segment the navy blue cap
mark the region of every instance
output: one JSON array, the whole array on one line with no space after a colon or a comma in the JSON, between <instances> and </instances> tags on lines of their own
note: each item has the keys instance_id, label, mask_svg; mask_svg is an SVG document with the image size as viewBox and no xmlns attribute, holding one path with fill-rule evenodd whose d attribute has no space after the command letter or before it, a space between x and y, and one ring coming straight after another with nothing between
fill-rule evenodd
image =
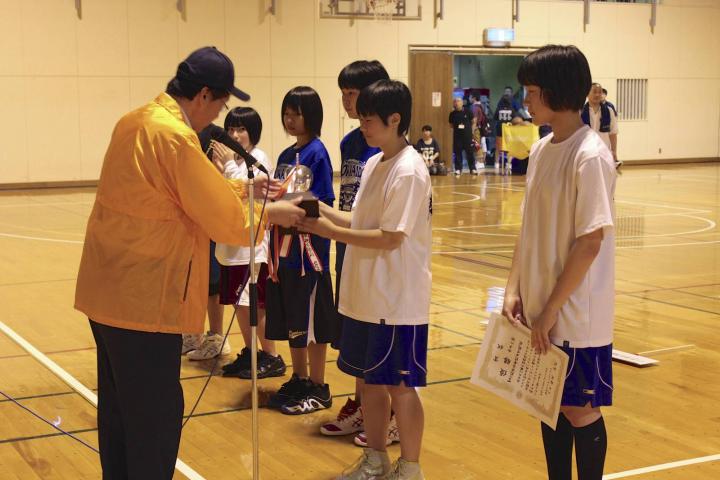
<instances>
[{"instance_id":1,"label":"navy blue cap","mask_svg":"<svg viewBox=\"0 0 720 480\"><path fill-rule=\"evenodd\" d=\"M206 86L212 89L225 91L244 101L248 101L251 96L234 86L235 75L232 61L224 54L214 47L203 47L193 52L182 62L178 66L176 76L177 79L199 85Z\"/></svg>"}]
</instances>

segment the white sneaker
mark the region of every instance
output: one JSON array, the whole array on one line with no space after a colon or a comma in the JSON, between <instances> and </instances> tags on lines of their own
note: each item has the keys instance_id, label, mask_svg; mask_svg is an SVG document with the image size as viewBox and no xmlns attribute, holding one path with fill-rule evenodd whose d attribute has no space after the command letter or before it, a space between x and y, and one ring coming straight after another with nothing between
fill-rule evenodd
<instances>
[{"instance_id":1,"label":"white sneaker","mask_svg":"<svg viewBox=\"0 0 720 480\"><path fill-rule=\"evenodd\" d=\"M366 448L359 459L352 465L342 472L342 474L335 479L337 480L379 480L386 477L384 476L390 472L390 461L387 452L382 452Z\"/></svg>"},{"instance_id":2,"label":"white sneaker","mask_svg":"<svg viewBox=\"0 0 720 480\"><path fill-rule=\"evenodd\" d=\"M409 462L399 457L398 460L392 464L390 473L382 477L382 480L424 480L424 476L419 464L416 462Z\"/></svg>"},{"instance_id":3,"label":"white sneaker","mask_svg":"<svg viewBox=\"0 0 720 480\"><path fill-rule=\"evenodd\" d=\"M456 176L460 176L461 175L461 171L459 170L455 170L455 174Z\"/></svg>"},{"instance_id":4,"label":"white sneaker","mask_svg":"<svg viewBox=\"0 0 720 480\"><path fill-rule=\"evenodd\" d=\"M191 351L195 350L200 347L203 341L204 335L202 334L183 334L182 337L183 342L181 354L184 355Z\"/></svg>"},{"instance_id":5,"label":"white sneaker","mask_svg":"<svg viewBox=\"0 0 720 480\"><path fill-rule=\"evenodd\" d=\"M390 420L388 427L387 437L386 444L388 446L394 443L400 442L400 435L395 416L393 415ZM367 447L367 436L365 432L362 432L354 437L354 443L358 446Z\"/></svg>"},{"instance_id":6,"label":"white sneaker","mask_svg":"<svg viewBox=\"0 0 720 480\"><path fill-rule=\"evenodd\" d=\"M354 400L349 398L340 411L336 419L321 426L320 431L323 435L334 436L346 435L358 432L363 430L363 421L362 408Z\"/></svg>"},{"instance_id":7,"label":"white sneaker","mask_svg":"<svg viewBox=\"0 0 720 480\"><path fill-rule=\"evenodd\" d=\"M226 339L223 346L224 335L208 332L205 337L200 347L188 353L187 356L190 360L205 360L214 358L220 355L227 355L231 353L231 348L229 343L229 339Z\"/></svg>"}]
</instances>

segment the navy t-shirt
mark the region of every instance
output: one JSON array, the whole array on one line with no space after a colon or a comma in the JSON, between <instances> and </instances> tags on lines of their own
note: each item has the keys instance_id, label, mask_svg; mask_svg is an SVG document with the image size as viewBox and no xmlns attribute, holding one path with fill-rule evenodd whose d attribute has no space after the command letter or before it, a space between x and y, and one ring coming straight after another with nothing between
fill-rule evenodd
<instances>
[{"instance_id":1,"label":"navy t-shirt","mask_svg":"<svg viewBox=\"0 0 720 480\"><path fill-rule=\"evenodd\" d=\"M338 208L342 211L351 211L356 196L360 186L360 181L364 167L368 159L381 151L379 148L369 146L366 141L364 136L358 127L347 134L342 140L340 144L341 160L341 183L340 187ZM336 261L335 266L336 272L341 272L346 246L344 243L336 242Z\"/></svg>"},{"instance_id":2,"label":"navy t-shirt","mask_svg":"<svg viewBox=\"0 0 720 480\"><path fill-rule=\"evenodd\" d=\"M308 167L312 171L313 181L310 191L321 201L332 207L335 197L332 182L333 172L329 154L320 139L316 138L298 150L294 145L284 150L279 156L276 169L276 176L284 164L295 165L297 152L300 154L300 164ZM329 270L329 254L330 240L311 234L310 236L312 245L325 271ZM294 236L288 257L280 257L280 267L295 269L301 269L300 248L298 237ZM313 267L306 254L303 259L306 271L312 271ZM274 239L270 239L271 255L274 255Z\"/></svg>"},{"instance_id":3,"label":"navy t-shirt","mask_svg":"<svg viewBox=\"0 0 720 480\"><path fill-rule=\"evenodd\" d=\"M435 154L440 152L440 148L438 142L433 138L430 144L426 144L424 139L420 138L416 144L415 148L421 155L427 163ZM438 164L441 162L438 156L432 163Z\"/></svg>"}]
</instances>

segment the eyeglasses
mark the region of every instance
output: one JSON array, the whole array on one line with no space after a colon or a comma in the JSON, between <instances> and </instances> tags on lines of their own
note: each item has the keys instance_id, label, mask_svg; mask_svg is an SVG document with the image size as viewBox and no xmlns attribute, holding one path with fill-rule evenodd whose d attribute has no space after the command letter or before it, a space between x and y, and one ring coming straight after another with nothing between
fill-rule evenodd
<instances>
[{"instance_id":1,"label":"eyeglasses","mask_svg":"<svg viewBox=\"0 0 720 480\"><path fill-rule=\"evenodd\" d=\"M223 111L229 111L229 107L227 103L223 102Z\"/></svg>"}]
</instances>

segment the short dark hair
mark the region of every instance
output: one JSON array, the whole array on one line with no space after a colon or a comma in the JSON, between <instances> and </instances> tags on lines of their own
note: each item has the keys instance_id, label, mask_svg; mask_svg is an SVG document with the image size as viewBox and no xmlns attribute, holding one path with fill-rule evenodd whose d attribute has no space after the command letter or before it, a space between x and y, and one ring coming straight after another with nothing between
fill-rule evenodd
<instances>
[{"instance_id":1,"label":"short dark hair","mask_svg":"<svg viewBox=\"0 0 720 480\"><path fill-rule=\"evenodd\" d=\"M281 119L284 129L284 112L289 108L303 116L305 129L314 137L320 137L323 120L323 109L321 100L317 92L312 88L308 86L298 86L290 90L285 96L282 103L281 112Z\"/></svg>"},{"instance_id":2,"label":"short dark hair","mask_svg":"<svg viewBox=\"0 0 720 480\"><path fill-rule=\"evenodd\" d=\"M608 91L607 93L607 89L603 88L602 89L603 94L607 95Z\"/></svg>"},{"instance_id":3,"label":"short dark hair","mask_svg":"<svg viewBox=\"0 0 720 480\"><path fill-rule=\"evenodd\" d=\"M229 111L225 118L224 127L227 130L234 127L244 127L248 134L250 142L255 147L260 141L262 130L262 121L260 116L253 108L247 107L236 107Z\"/></svg>"},{"instance_id":4,"label":"short dark hair","mask_svg":"<svg viewBox=\"0 0 720 480\"><path fill-rule=\"evenodd\" d=\"M201 85L179 79L175 77L167 83L166 93L177 98L184 98L190 100L194 99L196 95L200 92L205 85ZM208 87L213 101L230 95L227 91L215 89Z\"/></svg>"},{"instance_id":5,"label":"short dark hair","mask_svg":"<svg viewBox=\"0 0 720 480\"><path fill-rule=\"evenodd\" d=\"M425 125L422 127L422 131L432 131L432 126L430 125Z\"/></svg>"},{"instance_id":6,"label":"short dark hair","mask_svg":"<svg viewBox=\"0 0 720 480\"><path fill-rule=\"evenodd\" d=\"M338 86L342 89L355 89L360 90L379 80L385 80L389 79L388 73L382 64L377 60L358 60L349 64L342 69L338 76Z\"/></svg>"},{"instance_id":7,"label":"short dark hair","mask_svg":"<svg viewBox=\"0 0 720 480\"><path fill-rule=\"evenodd\" d=\"M410 91L404 83L393 80L380 80L362 89L358 98L356 108L359 115L366 116L377 114L386 126L388 123L387 118L394 113L398 113L401 117L397 132L398 136L402 136L406 134L409 128L411 118L412 104L412 99Z\"/></svg>"},{"instance_id":8,"label":"short dark hair","mask_svg":"<svg viewBox=\"0 0 720 480\"><path fill-rule=\"evenodd\" d=\"M534 85L540 87L543 100L548 107L555 111L571 110L576 111L582 109L591 86L591 74L588 62L584 54L575 46L547 45L529 54L522 60L516 77L522 86Z\"/></svg>"},{"instance_id":9,"label":"short dark hair","mask_svg":"<svg viewBox=\"0 0 720 480\"><path fill-rule=\"evenodd\" d=\"M513 87L508 85L507 84L504 88L504 90L507 89L511 89L509 90L514 91Z\"/></svg>"}]
</instances>

